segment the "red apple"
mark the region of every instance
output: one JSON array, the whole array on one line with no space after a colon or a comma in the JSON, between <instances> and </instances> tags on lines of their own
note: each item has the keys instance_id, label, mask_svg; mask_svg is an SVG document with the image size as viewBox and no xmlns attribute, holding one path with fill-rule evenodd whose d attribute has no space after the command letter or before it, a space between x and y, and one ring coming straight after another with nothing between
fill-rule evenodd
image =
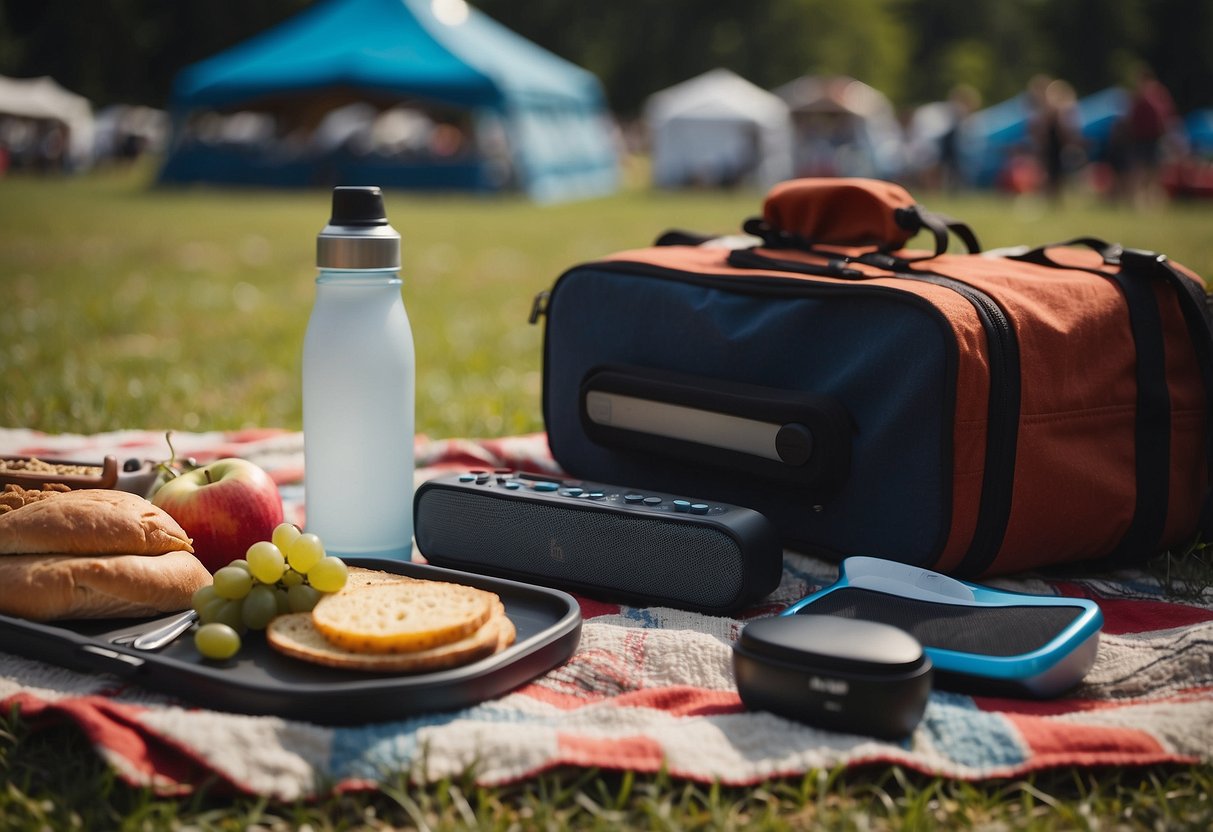
<instances>
[{"instance_id":1,"label":"red apple","mask_svg":"<svg viewBox=\"0 0 1213 832\"><path fill-rule=\"evenodd\" d=\"M175 519L192 539L195 555L212 573L236 559L244 557L249 546L256 542L270 539L274 528L284 519L282 499L276 484L264 470L251 461L238 458L224 458L179 474L166 482L152 495L151 501Z\"/></svg>"}]
</instances>

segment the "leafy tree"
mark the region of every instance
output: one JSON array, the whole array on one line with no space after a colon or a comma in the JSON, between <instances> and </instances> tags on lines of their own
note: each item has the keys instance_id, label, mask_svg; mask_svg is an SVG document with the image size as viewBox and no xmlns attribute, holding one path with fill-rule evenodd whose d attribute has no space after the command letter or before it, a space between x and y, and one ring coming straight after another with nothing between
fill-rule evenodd
<instances>
[{"instance_id":1,"label":"leafy tree","mask_svg":"<svg viewBox=\"0 0 1213 832\"><path fill-rule=\"evenodd\" d=\"M989 103L1019 92L1034 73L1045 72L1069 80L1083 94L1127 79L1128 69L1141 60L1151 64L1184 109L1213 105L1213 0L766 0L667 0L659 4L639 0L580 5L564 0L471 0L478 8L523 35L599 75L612 105L625 117L637 114L649 94L720 65L770 89L804 74L849 74L882 90L903 106L939 99L958 81L975 85ZM0 74L23 76L49 75L101 106L116 102L165 105L178 70L267 28L318 0L0 0Z\"/></svg>"}]
</instances>

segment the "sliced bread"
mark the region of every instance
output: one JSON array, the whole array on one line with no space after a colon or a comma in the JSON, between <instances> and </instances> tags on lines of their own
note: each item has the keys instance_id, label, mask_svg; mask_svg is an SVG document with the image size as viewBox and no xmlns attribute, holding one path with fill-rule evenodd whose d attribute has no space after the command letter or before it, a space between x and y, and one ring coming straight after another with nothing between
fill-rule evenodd
<instances>
[{"instance_id":1,"label":"sliced bread","mask_svg":"<svg viewBox=\"0 0 1213 832\"><path fill-rule=\"evenodd\" d=\"M478 630L489 618L498 599L495 594L464 585L434 581L370 584L323 597L311 613L314 626L326 639L335 645L359 653L398 653L430 649L462 639Z\"/></svg>"},{"instance_id":2,"label":"sliced bread","mask_svg":"<svg viewBox=\"0 0 1213 832\"><path fill-rule=\"evenodd\" d=\"M473 633L451 643L412 652L371 654L355 652L333 644L314 625L310 613L298 613L279 616L272 621L266 631L267 640L272 648L286 655L316 664L345 669L376 672L426 672L464 665L498 652L513 643L516 633L514 625L505 614L503 605L497 601L487 621Z\"/></svg>"}]
</instances>

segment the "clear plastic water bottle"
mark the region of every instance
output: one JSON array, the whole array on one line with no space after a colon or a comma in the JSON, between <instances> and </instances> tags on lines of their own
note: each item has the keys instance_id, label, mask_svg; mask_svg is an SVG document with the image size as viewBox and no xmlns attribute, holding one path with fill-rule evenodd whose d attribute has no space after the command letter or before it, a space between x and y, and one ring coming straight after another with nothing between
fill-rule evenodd
<instances>
[{"instance_id":1,"label":"clear plastic water bottle","mask_svg":"<svg viewBox=\"0 0 1213 832\"><path fill-rule=\"evenodd\" d=\"M303 355L303 422L305 453L306 528L321 537L328 551L335 555L409 560L412 549L412 506L414 467L414 349L412 335L400 288L400 235L388 223L379 187L338 187L333 190L331 219L318 236L316 298L305 336Z\"/></svg>"}]
</instances>

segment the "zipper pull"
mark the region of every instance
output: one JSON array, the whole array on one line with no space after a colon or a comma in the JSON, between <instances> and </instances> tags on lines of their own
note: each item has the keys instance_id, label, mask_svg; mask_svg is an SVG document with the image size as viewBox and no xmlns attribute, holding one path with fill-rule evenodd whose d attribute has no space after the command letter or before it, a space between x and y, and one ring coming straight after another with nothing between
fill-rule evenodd
<instances>
[{"instance_id":1,"label":"zipper pull","mask_svg":"<svg viewBox=\"0 0 1213 832\"><path fill-rule=\"evenodd\" d=\"M540 317L546 315L550 294L550 290L543 290L535 295L528 320L529 324L533 325L537 323Z\"/></svg>"}]
</instances>

